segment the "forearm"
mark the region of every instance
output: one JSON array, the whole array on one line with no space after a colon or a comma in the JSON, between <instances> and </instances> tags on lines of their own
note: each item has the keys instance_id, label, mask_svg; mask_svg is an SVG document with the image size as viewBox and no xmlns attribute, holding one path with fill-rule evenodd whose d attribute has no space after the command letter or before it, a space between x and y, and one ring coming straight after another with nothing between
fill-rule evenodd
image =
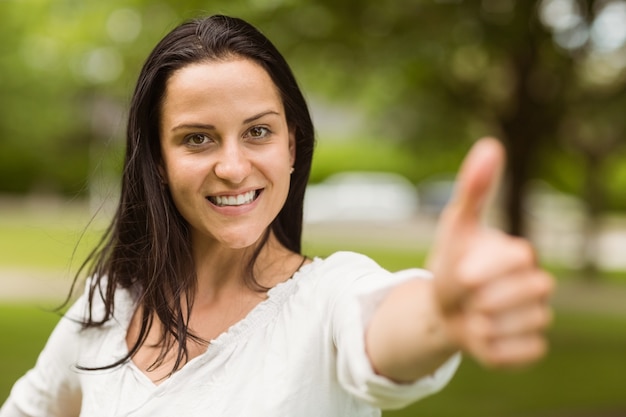
<instances>
[{"instance_id":1,"label":"forearm","mask_svg":"<svg viewBox=\"0 0 626 417\"><path fill-rule=\"evenodd\" d=\"M379 374L399 382L410 382L431 374L459 349L452 340L439 311L434 295L432 280L415 279L400 285L390 291L378 307L366 330L365 341L367 354L374 369Z\"/></svg>"}]
</instances>

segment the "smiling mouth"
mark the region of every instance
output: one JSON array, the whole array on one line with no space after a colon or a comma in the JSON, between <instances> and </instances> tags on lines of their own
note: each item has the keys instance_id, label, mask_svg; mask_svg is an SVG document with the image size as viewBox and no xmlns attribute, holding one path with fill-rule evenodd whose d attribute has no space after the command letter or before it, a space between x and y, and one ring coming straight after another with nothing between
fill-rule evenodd
<instances>
[{"instance_id":1,"label":"smiling mouth","mask_svg":"<svg viewBox=\"0 0 626 417\"><path fill-rule=\"evenodd\" d=\"M207 199L212 203L217 206L221 207L232 206L239 206L249 204L253 202L257 198L261 191L262 190L253 190L238 195L230 196L208 196Z\"/></svg>"}]
</instances>

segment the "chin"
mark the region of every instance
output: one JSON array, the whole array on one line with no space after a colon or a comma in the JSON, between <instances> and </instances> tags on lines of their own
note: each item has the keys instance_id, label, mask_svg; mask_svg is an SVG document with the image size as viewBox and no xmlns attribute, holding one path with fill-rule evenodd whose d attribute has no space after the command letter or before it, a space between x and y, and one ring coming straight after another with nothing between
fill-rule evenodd
<instances>
[{"instance_id":1,"label":"chin","mask_svg":"<svg viewBox=\"0 0 626 417\"><path fill-rule=\"evenodd\" d=\"M230 236L228 237L224 236L219 240L222 245L229 248L234 250L243 249L249 248L254 246L260 241L261 241L265 233L265 229L259 233L252 234L248 233L242 236Z\"/></svg>"}]
</instances>

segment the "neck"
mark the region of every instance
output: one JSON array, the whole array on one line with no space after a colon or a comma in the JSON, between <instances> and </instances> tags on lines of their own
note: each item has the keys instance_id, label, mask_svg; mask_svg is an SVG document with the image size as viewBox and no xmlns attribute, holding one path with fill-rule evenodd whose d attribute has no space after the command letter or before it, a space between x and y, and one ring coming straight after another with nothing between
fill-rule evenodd
<instances>
[{"instance_id":1,"label":"neck","mask_svg":"<svg viewBox=\"0 0 626 417\"><path fill-rule=\"evenodd\" d=\"M196 296L197 300L209 301L225 295L228 296L234 292L241 294L241 291L251 291L246 282L246 277L249 273L248 267L256 247L250 247L242 249L233 249L221 247L213 247L202 250L196 248L194 255L194 262L196 266L197 283ZM290 278L301 263L302 256L290 251L279 243L272 233L268 239L255 261L252 271L256 282L264 287L271 288L277 284Z\"/></svg>"}]
</instances>

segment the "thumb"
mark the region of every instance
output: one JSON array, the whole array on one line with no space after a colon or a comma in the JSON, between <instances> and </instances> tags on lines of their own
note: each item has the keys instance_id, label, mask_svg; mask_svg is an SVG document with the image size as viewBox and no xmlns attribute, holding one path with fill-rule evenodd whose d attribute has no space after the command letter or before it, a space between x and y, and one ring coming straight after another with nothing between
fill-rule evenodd
<instances>
[{"instance_id":1,"label":"thumb","mask_svg":"<svg viewBox=\"0 0 626 417\"><path fill-rule=\"evenodd\" d=\"M455 191L449 203L442 214L435 240L435 244L427 259L427 266L435 275L435 284L440 304L444 311L454 311L459 301L463 299L467 288L455 279L459 268L469 251L478 249L473 238L480 235L482 215L488 199L492 191L498 184L500 173L504 165L505 153L502 145L496 139L486 138L478 141L472 148L464 160L457 176Z\"/></svg>"},{"instance_id":2,"label":"thumb","mask_svg":"<svg viewBox=\"0 0 626 417\"><path fill-rule=\"evenodd\" d=\"M454 229L460 228L473 227L480 223L487 202L498 185L505 160L505 152L503 146L498 140L491 138L483 138L474 145L466 157L457 176L455 191L450 202L445 210L445 217Z\"/></svg>"}]
</instances>

